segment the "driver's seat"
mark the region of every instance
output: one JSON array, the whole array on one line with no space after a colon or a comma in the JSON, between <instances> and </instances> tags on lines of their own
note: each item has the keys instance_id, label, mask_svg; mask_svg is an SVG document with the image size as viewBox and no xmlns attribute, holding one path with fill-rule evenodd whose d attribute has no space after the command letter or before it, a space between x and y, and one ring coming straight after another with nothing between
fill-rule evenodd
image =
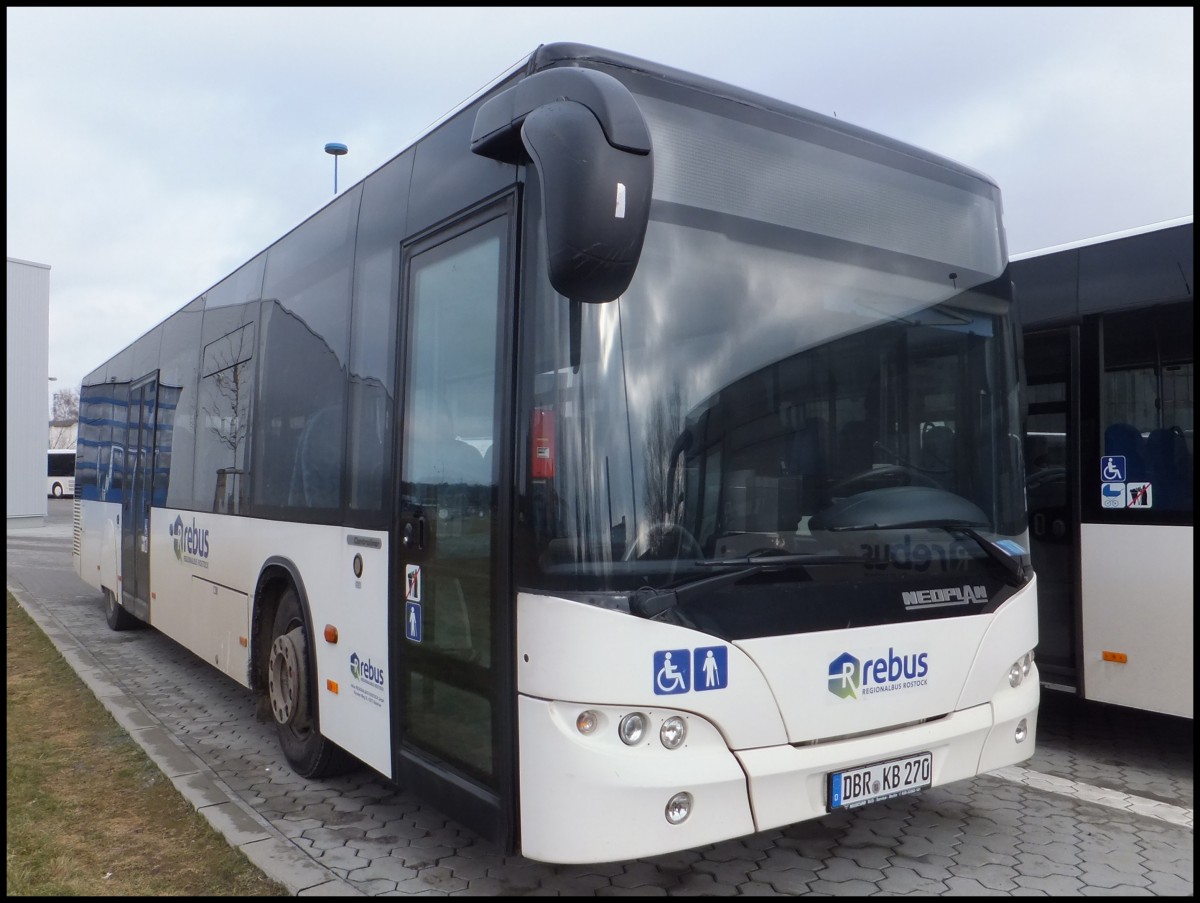
<instances>
[{"instance_id":1,"label":"driver's seat","mask_svg":"<svg viewBox=\"0 0 1200 903\"><path fill-rule=\"evenodd\" d=\"M934 425L927 428L922 435L921 458L921 468L925 473L940 474L953 474L955 467L955 434L951 428L943 425Z\"/></svg>"}]
</instances>

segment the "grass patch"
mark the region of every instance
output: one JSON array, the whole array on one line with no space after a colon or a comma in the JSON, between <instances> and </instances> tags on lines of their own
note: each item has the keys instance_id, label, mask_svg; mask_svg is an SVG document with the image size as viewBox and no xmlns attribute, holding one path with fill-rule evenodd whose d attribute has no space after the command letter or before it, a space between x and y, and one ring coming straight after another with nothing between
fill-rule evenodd
<instances>
[{"instance_id":1,"label":"grass patch","mask_svg":"<svg viewBox=\"0 0 1200 903\"><path fill-rule=\"evenodd\" d=\"M286 887L268 878L197 813L84 685L41 630L8 593L7 598L7 895L17 896L290 896Z\"/></svg>"}]
</instances>

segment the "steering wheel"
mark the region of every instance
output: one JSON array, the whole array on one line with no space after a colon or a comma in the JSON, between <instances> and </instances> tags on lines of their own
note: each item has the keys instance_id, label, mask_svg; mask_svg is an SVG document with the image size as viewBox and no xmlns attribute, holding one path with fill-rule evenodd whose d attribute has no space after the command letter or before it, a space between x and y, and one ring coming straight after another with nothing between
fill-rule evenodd
<instances>
[{"instance_id":1,"label":"steering wheel","mask_svg":"<svg viewBox=\"0 0 1200 903\"><path fill-rule=\"evenodd\" d=\"M649 527L643 536L632 547L626 558L636 558L642 560L664 560L697 559L706 557L699 543L686 527L673 523L657 523Z\"/></svg>"}]
</instances>

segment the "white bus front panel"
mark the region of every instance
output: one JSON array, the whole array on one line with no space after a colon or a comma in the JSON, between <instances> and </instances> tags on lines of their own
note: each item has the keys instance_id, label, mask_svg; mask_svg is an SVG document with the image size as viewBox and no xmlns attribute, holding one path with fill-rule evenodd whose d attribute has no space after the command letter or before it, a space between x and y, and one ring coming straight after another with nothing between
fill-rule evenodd
<instances>
[{"instance_id":1,"label":"white bus front panel","mask_svg":"<svg viewBox=\"0 0 1200 903\"><path fill-rule=\"evenodd\" d=\"M742 641L735 644L695 631L555 597L518 593L517 649L522 853L531 858L557 862L611 861L684 849L824 815L830 804L830 775L905 756L932 753L930 787L1027 759L1034 747L1039 693L1036 666L1015 689L1009 682L1009 668L1036 645L1036 588L1031 582L993 614ZM673 716L686 722L686 742L669 750L659 733ZM629 743L618 734L623 717L640 713L646 728ZM671 799L689 793L689 816L675 825L666 816Z\"/></svg>"}]
</instances>

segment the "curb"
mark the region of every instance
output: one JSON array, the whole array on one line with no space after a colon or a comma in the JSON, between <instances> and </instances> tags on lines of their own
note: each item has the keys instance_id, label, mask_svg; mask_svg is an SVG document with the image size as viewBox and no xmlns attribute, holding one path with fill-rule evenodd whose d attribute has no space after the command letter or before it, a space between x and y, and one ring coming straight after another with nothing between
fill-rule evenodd
<instances>
[{"instance_id":1,"label":"curb","mask_svg":"<svg viewBox=\"0 0 1200 903\"><path fill-rule=\"evenodd\" d=\"M41 629L87 687L190 804L232 846L240 850L267 877L284 885L294 896L366 896L361 891L313 859L249 806L219 777L141 705L125 693L116 677L93 657L60 621L42 608L26 590L7 581L7 589Z\"/></svg>"}]
</instances>

